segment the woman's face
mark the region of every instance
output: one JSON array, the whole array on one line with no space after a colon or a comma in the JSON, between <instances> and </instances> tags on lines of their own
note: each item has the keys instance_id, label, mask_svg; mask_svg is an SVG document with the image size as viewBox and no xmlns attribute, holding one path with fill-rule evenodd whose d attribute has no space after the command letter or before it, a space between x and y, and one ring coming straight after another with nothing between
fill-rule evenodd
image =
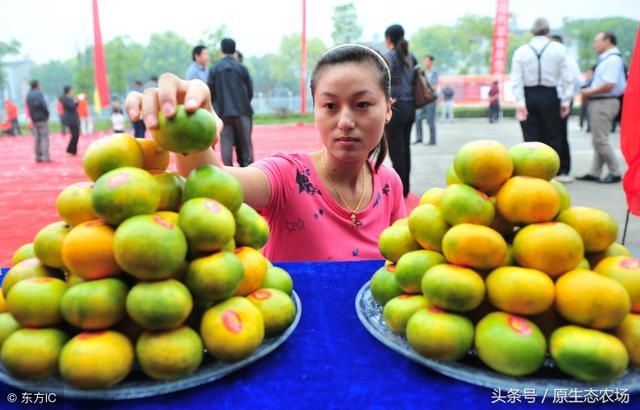
<instances>
[{"instance_id":1,"label":"woman's face","mask_svg":"<svg viewBox=\"0 0 640 410\"><path fill-rule=\"evenodd\" d=\"M376 147L382 136L385 124L391 119L391 106L380 84L380 74L371 64L363 63L343 63L326 67L319 73L314 98L314 106L315 124L324 145L333 157L343 162L360 162L367 158L369 152Z\"/></svg>"}]
</instances>

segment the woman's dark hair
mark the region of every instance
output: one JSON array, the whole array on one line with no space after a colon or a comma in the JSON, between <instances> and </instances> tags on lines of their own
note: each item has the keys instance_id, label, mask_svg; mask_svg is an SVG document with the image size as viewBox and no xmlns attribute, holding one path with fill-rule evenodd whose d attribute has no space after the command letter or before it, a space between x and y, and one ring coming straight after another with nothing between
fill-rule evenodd
<instances>
[{"instance_id":1,"label":"woman's dark hair","mask_svg":"<svg viewBox=\"0 0 640 410\"><path fill-rule=\"evenodd\" d=\"M388 63L382 55L377 51L365 46L356 44L347 44L332 49L325 53L316 64L311 76L310 86L312 98L315 102L315 92L320 72L326 67L341 64L353 63L368 64L375 68L379 75L379 85L384 93L387 102L390 98L390 73ZM388 152L388 147L386 135L384 133L378 145L367 154L369 158L375 156L375 171L377 172L380 166L383 162Z\"/></svg>"},{"instance_id":2,"label":"woman's dark hair","mask_svg":"<svg viewBox=\"0 0 640 410\"><path fill-rule=\"evenodd\" d=\"M71 89L71 86L67 85L66 84L63 88L63 94L67 94Z\"/></svg>"},{"instance_id":3,"label":"woman's dark hair","mask_svg":"<svg viewBox=\"0 0 640 410\"><path fill-rule=\"evenodd\" d=\"M385 31L385 38L388 38L393 45L396 52L398 52L400 57L405 65L410 67L411 65L409 58L409 46L408 42L404 38L404 30L402 26L397 24L395 24L388 27Z\"/></svg>"}]
</instances>

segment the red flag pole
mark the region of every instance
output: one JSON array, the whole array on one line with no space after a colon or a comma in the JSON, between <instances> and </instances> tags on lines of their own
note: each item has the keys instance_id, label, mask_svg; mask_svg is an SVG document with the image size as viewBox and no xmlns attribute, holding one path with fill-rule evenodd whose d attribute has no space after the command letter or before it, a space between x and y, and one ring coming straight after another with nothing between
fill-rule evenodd
<instances>
[{"instance_id":1,"label":"red flag pole","mask_svg":"<svg viewBox=\"0 0 640 410\"><path fill-rule=\"evenodd\" d=\"M300 105L300 113L304 116L306 112L306 76L307 56L306 33L306 0L302 0L302 24L301 47L301 68L300 91L301 102Z\"/></svg>"},{"instance_id":2,"label":"red flag pole","mask_svg":"<svg viewBox=\"0 0 640 410\"><path fill-rule=\"evenodd\" d=\"M104 50L101 33L97 0L92 0L93 12L94 34L94 76L96 89L98 93L100 106L104 107L108 105L110 100L109 90L106 72L106 68Z\"/></svg>"}]
</instances>

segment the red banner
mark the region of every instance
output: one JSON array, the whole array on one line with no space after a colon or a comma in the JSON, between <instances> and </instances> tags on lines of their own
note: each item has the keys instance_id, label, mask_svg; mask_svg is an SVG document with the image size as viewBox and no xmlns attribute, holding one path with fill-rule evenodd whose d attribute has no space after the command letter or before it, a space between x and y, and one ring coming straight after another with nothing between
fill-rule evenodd
<instances>
[{"instance_id":1,"label":"red banner","mask_svg":"<svg viewBox=\"0 0 640 410\"><path fill-rule=\"evenodd\" d=\"M628 207L631 213L640 216L640 120L637 115L640 110L640 26L637 35L634 50L631 59L627 85L624 96L624 103L622 108L621 125L621 150L628 165L628 169L624 176L623 185L627 198Z\"/></svg>"},{"instance_id":2,"label":"red banner","mask_svg":"<svg viewBox=\"0 0 640 410\"><path fill-rule=\"evenodd\" d=\"M509 5L508 0L497 0L497 7L494 25L490 70L490 73L494 75L502 75L506 72L509 34Z\"/></svg>"},{"instance_id":3,"label":"red banner","mask_svg":"<svg viewBox=\"0 0 640 410\"><path fill-rule=\"evenodd\" d=\"M94 63L95 93L96 97L95 102L100 104L94 108L98 109L107 106L110 100L108 83L107 79L104 49L101 34L100 24L98 10L98 4L97 0L93 0L93 11L94 33Z\"/></svg>"}]
</instances>

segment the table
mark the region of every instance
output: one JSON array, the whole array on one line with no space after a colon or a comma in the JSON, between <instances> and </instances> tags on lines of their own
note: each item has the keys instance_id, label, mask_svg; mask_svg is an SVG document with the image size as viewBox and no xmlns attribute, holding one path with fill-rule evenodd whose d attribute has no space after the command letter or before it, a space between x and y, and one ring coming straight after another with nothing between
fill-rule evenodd
<instances>
[{"instance_id":1,"label":"table","mask_svg":"<svg viewBox=\"0 0 640 410\"><path fill-rule=\"evenodd\" d=\"M302 315L300 323L290 339L274 352L250 366L215 382L183 391L151 398L115 402L95 401L90 402L58 398L60 408L77 409L104 409L109 408L132 409L267 409L271 408L338 409L410 409L462 409L531 408L550 405L553 397L549 397L543 406L537 398L535 407L525 402L510 404L490 404L494 397L492 390L457 381L414 363L385 347L366 331L357 318L355 307L355 296L360 288L382 264L382 260L359 262L309 263L282 263L277 265L290 272L294 280L294 286L302 301ZM22 409L20 405L8 405L5 398L9 392L22 393L0 382L0 409ZM586 409L620 407L610 404L584 405ZM629 409L640 403L640 394L631 395ZM42 404L39 408L54 408ZM575 404L569 408L583 407Z\"/></svg>"}]
</instances>

